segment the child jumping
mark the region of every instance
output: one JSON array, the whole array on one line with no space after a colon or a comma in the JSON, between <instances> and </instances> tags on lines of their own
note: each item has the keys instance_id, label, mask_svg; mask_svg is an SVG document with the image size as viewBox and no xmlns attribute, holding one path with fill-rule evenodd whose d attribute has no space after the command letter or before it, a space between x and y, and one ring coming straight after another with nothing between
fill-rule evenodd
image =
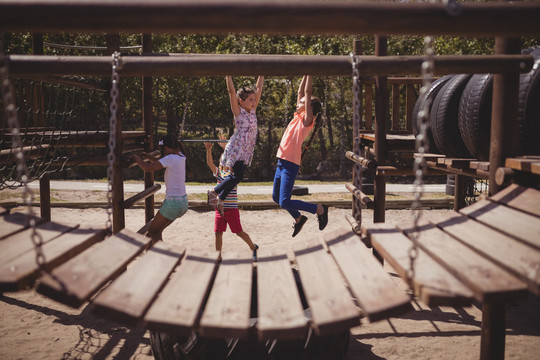
<instances>
[{"instance_id":1,"label":"child jumping","mask_svg":"<svg viewBox=\"0 0 540 360\"><path fill-rule=\"evenodd\" d=\"M229 193L243 180L244 176L245 168L250 165L255 147L257 135L257 122L256 111L262 92L264 77L259 75L255 88L247 88L243 87L236 92L232 78L227 75L226 80L230 103L234 118L235 126L235 132L229 140L227 144L223 155L219 164L232 169L231 175L227 176L212 190L208 192L208 204L215 208L223 214L224 201Z\"/></svg>"},{"instance_id":2,"label":"child jumping","mask_svg":"<svg viewBox=\"0 0 540 360\"><path fill-rule=\"evenodd\" d=\"M149 225L147 236L151 238L153 243L162 240L162 231L176 219L181 217L188 211L188 203L185 183L186 173L186 157L180 144L176 138L172 135L168 135L159 140L159 144L162 158L157 159L145 153L132 155L139 167L146 172L156 171L165 168L165 172L164 177L166 189L166 196L161 207Z\"/></svg>"},{"instance_id":3,"label":"child jumping","mask_svg":"<svg viewBox=\"0 0 540 360\"><path fill-rule=\"evenodd\" d=\"M293 118L288 125L282 137L277 154L278 161L273 184L273 200L280 205L280 207L288 211L295 220L293 227L293 238L298 234L307 220L307 217L301 214L298 210L306 211L317 215L320 230L324 229L328 222L328 206L320 204L316 205L298 200L291 200L292 189L301 164L302 144L304 140L313 128L314 121L321 121L321 111L322 107L319 99L312 96L312 76L304 76L298 90L296 111Z\"/></svg>"},{"instance_id":4,"label":"child jumping","mask_svg":"<svg viewBox=\"0 0 540 360\"><path fill-rule=\"evenodd\" d=\"M240 222L240 216L238 206L237 187L234 187L224 200L223 209L222 214L216 208L215 215L215 225L214 229L215 235L215 249L220 252L220 258L222 248L223 234L226 230L228 223L232 233L233 233L242 238L253 252L253 261L257 261L257 251L259 246L253 243L249 235L244 231ZM208 166L217 180L218 185L223 182L223 179L230 175L231 169L220 165L216 167L213 161L212 152L213 143L209 143L205 142L204 145L206 149L206 160Z\"/></svg>"}]
</instances>

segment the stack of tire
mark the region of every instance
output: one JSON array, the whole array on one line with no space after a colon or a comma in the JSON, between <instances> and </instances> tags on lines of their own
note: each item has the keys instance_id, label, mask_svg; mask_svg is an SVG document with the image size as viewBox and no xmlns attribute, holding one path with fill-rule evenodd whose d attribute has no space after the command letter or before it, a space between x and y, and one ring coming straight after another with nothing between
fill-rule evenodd
<instances>
[{"instance_id":1,"label":"stack of tire","mask_svg":"<svg viewBox=\"0 0 540 360\"><path fill-rule=\"evenodd\" d=\"M429 90L418 97L413 112L413 130L416 135L420 128L421 120L418 115L428 98L431 102L428 137L429 152L443 154L448 157L467 158L473 158L483 161L489 161L493 78L492 74L458 74L445 76L433 82ZM529 73L520 75L518 119L518 130L521 148L518 153L529 155L540 155L540 98L540 48L522 50L522 53L532 55L535 60L533 68Z\"/></svg>"}]
</instances>

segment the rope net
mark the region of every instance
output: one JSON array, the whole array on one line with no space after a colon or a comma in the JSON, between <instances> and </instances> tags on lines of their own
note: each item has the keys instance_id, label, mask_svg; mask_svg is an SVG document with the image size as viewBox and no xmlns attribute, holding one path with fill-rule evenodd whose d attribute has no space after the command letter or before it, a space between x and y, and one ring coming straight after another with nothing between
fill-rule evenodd
<instances>
[{"instance_id":1,"label":"rope net","mask_svg":"<svg viewBox=\"0 0 540 360\"><path fill-rule=\"evenodd\" d=\"M108 132L108 91L96 89L89 90L87 82L81 84L85 87L32 80L13 80L18 119L20 126L21 148L29 173L28 182L39 178L45 173L53 173L69 170L78 165L87 163L93 159L106 159ZM21 184L17 176L17 164L14 154L11 133L8 123L4 104L2 104L0 115L0 189L21 187ZM81 79L70 79L72 83Z\"/></svg>"}]
</instances>

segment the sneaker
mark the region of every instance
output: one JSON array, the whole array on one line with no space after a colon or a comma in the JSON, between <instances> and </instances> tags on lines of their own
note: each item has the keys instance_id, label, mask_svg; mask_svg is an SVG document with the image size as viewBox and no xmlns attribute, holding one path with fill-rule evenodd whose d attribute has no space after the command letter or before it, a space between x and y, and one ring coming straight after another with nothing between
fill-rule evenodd
<instances>
[{"instance_id":1,"label":"sneaker","mask_svg":"<svg viewBox=\"0 0 540 360\"><path fill-rule=\"evenodd\" d=\"M293 232L292 237L295 237L301 230L303 226L307 220L307 217L303 215L302 215L299 221L294 223L293 226L294 231Z\"/></svg>"},{"instance_id":2,"label":"sneaker","mask_svg":"<svg viewBox=\"0 0 540 360\"><path fill-rule=\"evenodd\" d=\"M328 221L328 206L326 205L322 205L323 207L323 214L319 215L317 215L319 226L319 230L323 230L327 225Z\"/></svg>"},{"instance_id":3,"label":"sneaker","mask_svg":"<svg viewBox=\"0 0 540 360\"><path fill-rule=\"evenodd\" d=\"M253 262L257 262L258 261L257 258L257 251L259 248L260 247L256 244L253 245L255 245L255 249L253 251L253 257L252 255Z\"/></svg>"}]
</instances>

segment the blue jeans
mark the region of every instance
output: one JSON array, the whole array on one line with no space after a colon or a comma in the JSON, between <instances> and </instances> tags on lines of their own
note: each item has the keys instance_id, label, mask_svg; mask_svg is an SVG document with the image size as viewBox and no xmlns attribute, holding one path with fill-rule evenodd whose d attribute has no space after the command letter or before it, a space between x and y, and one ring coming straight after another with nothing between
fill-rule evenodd
<instances>
[{"instance_id":1,"label":"blue jeans","mask_svg":"<svg viewBox=\"0 0 540 360\"><path fill-rule=\"evenodd\" d=\"M273 201L279 204L281 208L287 210L293 218L297 219L301 215L299 210L306 211L315 214L317 210L317 205L298 200L291 200L292 191L296 177L299 171L299 165L279 158L274 178L273 187Z\"/></svg>"},{"instance_id":2,"label":"blue jeans","mask_svg":"<svg viewBox=\"0 0 540 360\"><path fill-rule=\"evenodd\" d=\"M245 171L245 167L244 161L236 161L233 166L231 175L225 177L223 181L214 188L214 191L218 194L220 199L224 200L234 188L236 186L243 180Z\"/></svg>"}]
</instances>

